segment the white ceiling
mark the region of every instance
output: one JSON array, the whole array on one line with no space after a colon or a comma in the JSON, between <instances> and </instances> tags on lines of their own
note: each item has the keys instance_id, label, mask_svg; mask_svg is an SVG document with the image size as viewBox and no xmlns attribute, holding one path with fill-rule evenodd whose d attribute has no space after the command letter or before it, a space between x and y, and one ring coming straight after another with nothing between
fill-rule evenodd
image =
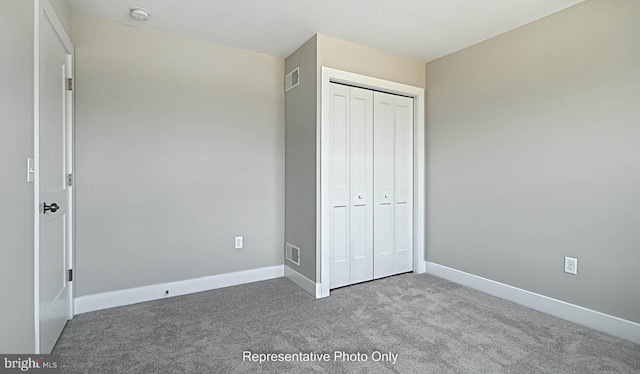
<instances>
[{"instance_id":1,"label":"white ceiling","mask_svg":"<svg viewBox=\"0 0 640 374\"><path fill-rule=\"evenodd\" d=\"M286 57L316 33L323 34L392 53L404 55L427 62L472 45L579 3L585 0L224 0L68 0L73 12L172 33L280 57ZM129 9L135 6L147 8L153 15L149 22L136 21L129 16Z\"/></svg>"}]
</instances>

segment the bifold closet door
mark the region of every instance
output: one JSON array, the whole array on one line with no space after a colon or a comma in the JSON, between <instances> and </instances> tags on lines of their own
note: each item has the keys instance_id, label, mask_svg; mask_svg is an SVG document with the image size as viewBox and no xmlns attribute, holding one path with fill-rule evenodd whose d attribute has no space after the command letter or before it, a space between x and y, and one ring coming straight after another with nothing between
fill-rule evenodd
<instances>
[{"instance_id":1,"label":"bifold closet door","mask_svg":"<svg viewBox=\"0 0 640 374\"><path fill-rule=\"evenodd\" d=\"M379 278L412 270L413 242L413 99L401 96L375 92L374 97L374 278Z\"/></svg>"},{"instance_id":2,"label":"bifold closet door","mask_svg":"<svg viewBox=\"0 0 640 374\"><path fill-rule=\"evenodd\" d=\"M331 83L330 96L331 117L326 138L330 141L328 159L329 175L330 243L330 289L373 279L373 121L373 91Z\"/></svg>"}]
</instances>

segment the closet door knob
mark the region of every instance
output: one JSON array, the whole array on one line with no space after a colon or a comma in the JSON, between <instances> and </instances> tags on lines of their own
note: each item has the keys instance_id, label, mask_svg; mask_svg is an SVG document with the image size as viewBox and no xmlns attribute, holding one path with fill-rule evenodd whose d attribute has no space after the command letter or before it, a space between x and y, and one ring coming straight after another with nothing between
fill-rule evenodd
<instances>
[{"instance_id":1,"label":"closet door knob","mask_svg":"<svg viewBox=\"0 0 640 374\"><path fill-rule=\"evenodd\" d=\"M358 199L362 199L362 194L359 194L358 197Z\"/></svg>"},{"instance_id":2,"label":"closet door knob","mask_svg":"<svg viewBox=\"0 0 640 374\"><path fill-rule=\"evenodd\" d=\"M384 198L388 198L388 194L386 192L384 195Z\"/></svg>"}]
</instances>

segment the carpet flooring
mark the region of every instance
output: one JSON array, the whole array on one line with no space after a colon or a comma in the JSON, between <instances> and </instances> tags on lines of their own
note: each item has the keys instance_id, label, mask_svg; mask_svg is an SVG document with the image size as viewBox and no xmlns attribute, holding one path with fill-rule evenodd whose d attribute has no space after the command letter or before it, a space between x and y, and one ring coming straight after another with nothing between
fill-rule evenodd
<instances>
[{"instance_id":1,"label":"carpet flooring","mask_svg":"<svg viewBox=\"0 0 640 374\"><path fill-rule=\"evenodd\" d=\"M329 298L317 300L283 278L83 314L69 321L53 352L62 355L62 373L132 373L459 373L640 373L640 346L589 329L429 275L405 274L334 290ZM263 356L268 362L255 362L262 354L283 354L273 357Z\"/></svg>"}]
</instances>

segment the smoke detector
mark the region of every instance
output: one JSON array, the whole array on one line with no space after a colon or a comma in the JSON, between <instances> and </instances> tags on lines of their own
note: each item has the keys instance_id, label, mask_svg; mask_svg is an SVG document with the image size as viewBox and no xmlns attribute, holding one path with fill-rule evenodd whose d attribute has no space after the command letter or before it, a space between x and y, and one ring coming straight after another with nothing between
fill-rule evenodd
<instances>
[{"instance_id":1,"label":"smoke detector","mask_svg":"<svg viewBox=\"0 0 640 374\"><path fill-rule=\"evenodd\" d=\"M149 11L143 8L137 7L135 7L130 9L130 15L135 19L142 21L147 21L149 20L151 15Z\"/></svg>"}]
</instances>

